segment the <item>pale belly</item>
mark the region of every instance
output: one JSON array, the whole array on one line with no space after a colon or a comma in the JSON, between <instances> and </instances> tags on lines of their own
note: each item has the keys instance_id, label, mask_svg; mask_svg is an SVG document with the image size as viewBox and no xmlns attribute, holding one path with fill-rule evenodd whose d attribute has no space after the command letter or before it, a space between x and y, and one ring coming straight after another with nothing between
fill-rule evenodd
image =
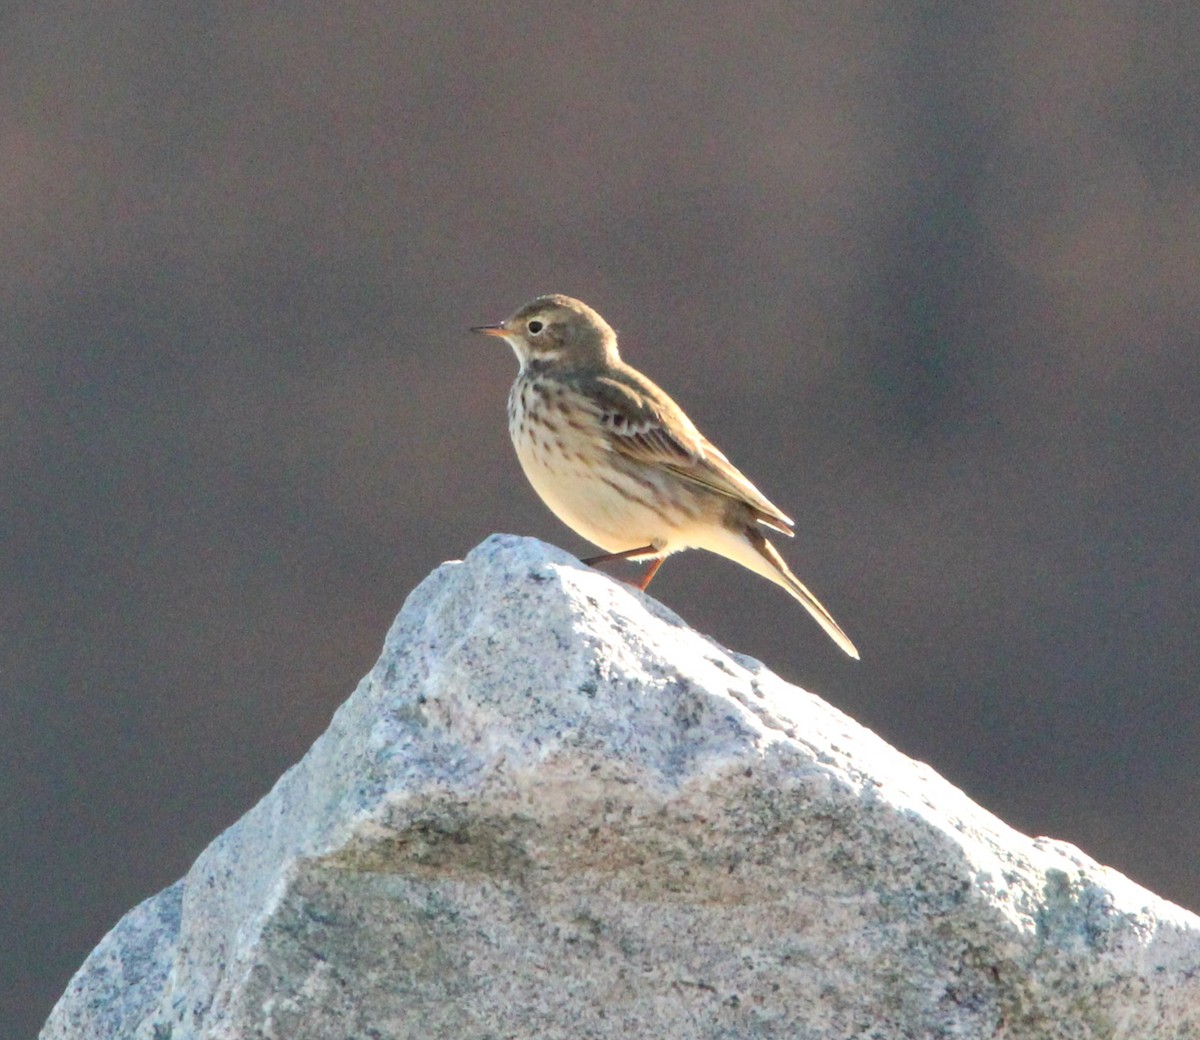
<instances>
[{"instance_id":1,"label":"pale belly","mask_svg":"<svg viewBox=\"0 0 1200 1040\"><path fill-rule=\"evenodd\" d=\"M634 478L608 468L598 449L586 460L573 453L547 455L554 449L523 444L514 437L514 447L525 475L542 500L560 520L584 538L608 552L620 552L648 545L655 546L655 552L646 555L663 555L699 544L689 536L690 502L679 502L673 512L676 522L668 525L652 502L660 504L664 496L679 495L679 489L644 476Z\"/></svg>"}]
</instances>

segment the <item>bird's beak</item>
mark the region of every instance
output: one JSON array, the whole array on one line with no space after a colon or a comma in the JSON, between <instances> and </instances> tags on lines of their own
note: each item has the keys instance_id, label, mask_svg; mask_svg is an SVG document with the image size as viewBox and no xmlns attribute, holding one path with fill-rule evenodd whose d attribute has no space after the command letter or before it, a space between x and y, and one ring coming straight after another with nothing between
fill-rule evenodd
<instances>
[{"instance_id":1,"label":"bird's beak","mask_svg":"<svg viewBox=\"0 0 1200 1040\"><path fill-rule=\"evenodd\" d=\"M470 331L484 334L492 336L505 337L509 332L502 323L497 325L488 325L472 327Z\"/></svg>"}]
</instances>

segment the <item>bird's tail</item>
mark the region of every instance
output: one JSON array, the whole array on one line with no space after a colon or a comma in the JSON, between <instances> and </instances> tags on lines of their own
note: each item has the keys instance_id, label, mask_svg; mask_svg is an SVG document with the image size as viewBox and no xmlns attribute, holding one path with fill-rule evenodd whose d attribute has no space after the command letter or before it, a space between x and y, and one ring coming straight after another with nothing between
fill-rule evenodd
<instances>
[{"instance_id":1,"label":"bird's tail","mask_svg":"<svg viewBox=\"0 0 1200 1040\"><path fill-rule=\"evenodd\" d=\"M741 538L733 531L725 529L729 537L719 546L704 546L737 562L781 586L800 602L840 648L852 658L859 659L859 654L853 643L827 610L813 594L793 573L775 548L755 526L747 526Z\"/></svg>"}]
</instances>

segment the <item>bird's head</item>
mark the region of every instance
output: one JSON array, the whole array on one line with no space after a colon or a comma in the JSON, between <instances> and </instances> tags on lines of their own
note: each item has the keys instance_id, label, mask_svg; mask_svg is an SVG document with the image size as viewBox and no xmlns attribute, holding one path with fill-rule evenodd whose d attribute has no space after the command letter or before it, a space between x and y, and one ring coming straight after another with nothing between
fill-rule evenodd
<instances>
[{"instance_id":1,"label":"bird's head","mask_svg":"<svg viewBox=\"0 0 1200 1040\"><path fill-rule=\"evenodd\" d=\"M513 349L523 370L531 366L542 368L550 367L590 365L611 365L619 359L615 332L597 312L579 300L558 294L539 297L523 306L502 324L474 327L472 331L504 338Z\"/></svg>"}]
</instances>

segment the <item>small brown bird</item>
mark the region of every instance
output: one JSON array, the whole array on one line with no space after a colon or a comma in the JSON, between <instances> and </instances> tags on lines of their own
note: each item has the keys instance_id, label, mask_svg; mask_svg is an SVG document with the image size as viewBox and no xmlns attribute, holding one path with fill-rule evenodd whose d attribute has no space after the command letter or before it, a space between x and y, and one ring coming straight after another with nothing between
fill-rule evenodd
<instances>
[{"instance_id":1,"label":"small brown bird","mask_svg":"<svg viewBox=\"0 0 1200 1040\"><path fill-rule=\"evenodd\" d=\"M616 559L652 561L638 587L645 589L667 555L686 548L702 548L727 558L779 584L798 600L846 653L857 660L859 653L836 621L792 571L760 530L760 524L792 537L794 522L774 505L705 438L666 392L619 357L616 333L596 311L580 301L563 295L546 295L529 302L502 324L475 327L472 331L505 338L521 365L508 399L509 430L521 465L534 489L558 518L586 539L606 550L606 554L584 561L590 564Z\"/></svg>"}]
</instances>

